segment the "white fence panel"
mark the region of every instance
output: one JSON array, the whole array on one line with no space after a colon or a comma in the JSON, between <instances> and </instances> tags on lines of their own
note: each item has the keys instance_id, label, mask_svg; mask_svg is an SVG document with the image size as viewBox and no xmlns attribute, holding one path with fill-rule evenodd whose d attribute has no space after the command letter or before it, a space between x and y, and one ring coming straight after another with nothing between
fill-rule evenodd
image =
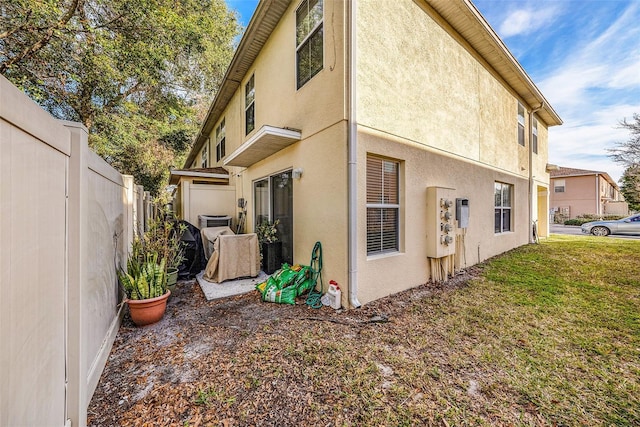
<instances>
[{"instance_id":1,"label":"white fence panel","mask_svg":"<svg viewBox=\"0 0 640 427\"><path fill-rule=\"evenodd\" d=\"M86 425L86 410L107 358L121 319L120 298L115 269L125 260L133 232L132 221L133 180L127 180L128 188L121 175L87 148L87 130L79 124L56 121L3 78L0 79L0 308L0 425L63 426L69 419L74 427Z\"/></svg>"},{"instance_id":2,"label":"white fence panel","mask_svg":"<svg viewBox=\"0 0 640 427\"><path fill-rule=\"evenodd\" d=\"M0 425L45 425L63 426L65 421L65 303L66 281L66 192L68 157L70 152L69 131L34 105L21 105L23 94L2 79L0 90L0 308ZM19 126L26 117L33 124L28 132Z\"/></svg>"}]
</instances>

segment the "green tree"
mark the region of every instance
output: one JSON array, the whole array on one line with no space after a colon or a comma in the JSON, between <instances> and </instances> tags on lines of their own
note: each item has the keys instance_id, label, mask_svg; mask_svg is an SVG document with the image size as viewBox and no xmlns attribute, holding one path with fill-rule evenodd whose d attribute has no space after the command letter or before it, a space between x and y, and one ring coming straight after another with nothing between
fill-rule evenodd
<instances>
[{"instance_id":1,"label":"green tree","mask_svg":"<svg viewBox=\"0 0 640 427\"><path fill-rule=\"evenodd\" d=\"M610 156L615 162L625 166L625 170L621 179L621 191L632 210L640 210L640 114L634 112L632 121L628 121L626 118L620 122L620 127L629 130L630 136L627 141L617 143L613 149L609 149Z\"/></svg>"},{"instance_id":2,"label":"green tree","mask_svg":"<svg viewBox=\"0 0 640 427\"><path fill-rule=\"evenodd\" d=\"M636 211L640 211L640 167L629 167L624 172L620 180L621 184L621 192L624 196L631 210Z\"/></svg>"},{"instance_id":3,"label":"green tree","mask_svg":"<svg viewBox=\"0 0 640 427\"><path fill-rule=\"evenodd\" d=\"M0 72L57 118L82 122L90 130L90 146L121 172L134 175L137 181L155 193L165 181L170 166L181 163L197 128L199 115L203 114L221 82L234 50L233 42L240 29L235 14L228 10L223 0L73 0L52 1L31 0L0 0Z\"/></svg>"}]
</instances>

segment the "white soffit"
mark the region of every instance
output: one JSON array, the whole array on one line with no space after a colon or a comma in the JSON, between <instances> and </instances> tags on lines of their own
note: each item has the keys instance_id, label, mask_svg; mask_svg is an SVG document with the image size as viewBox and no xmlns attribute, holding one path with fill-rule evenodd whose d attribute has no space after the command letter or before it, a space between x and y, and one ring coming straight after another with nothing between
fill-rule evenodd
<instances>
[{"instance_id":1,"label":"white soffit","mask_svg":"<svg viewBox=\"0 0 640 427\"><path fill-rule=\"evenodd\" d=\"M274 127L275 126L264 125L249 139L228 156L224 161L224 166L233 166L248 167L291 145L296 142L301 140L301 132L298 130Z\"/></svg>"}]
</instances>

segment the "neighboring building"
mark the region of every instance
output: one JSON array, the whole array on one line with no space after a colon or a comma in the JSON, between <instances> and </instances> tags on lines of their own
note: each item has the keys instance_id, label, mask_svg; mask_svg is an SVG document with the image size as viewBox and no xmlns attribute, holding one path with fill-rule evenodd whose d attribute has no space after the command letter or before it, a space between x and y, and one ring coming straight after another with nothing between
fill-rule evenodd
<instances>
[{"instance_id":1,"label":"neighboring building","mask_svg":"<svg viewBox=\"0 0 640 427\"><path fill-rule=\"evenodd\" d=\"M341 285L344 306L356 306L442 277L455 266L466 267L529 242L531 222L540 218L540 234L546 235L548 228L548 127L561 124L559 116L471 2L467 0L303 0L260 0L184 167L226 167L237 198L247 200L248 232L262 219L279 220L284 261L308 264L315 241L322 241L324 282L333 279ZM456 222L456 210L464 215Z\"/></svg>"},{"instance_id":2,"label":"neighboring building","mask_svg":"<svg viewBox=\"0 0 640 427\"><path fill-rule=\"evenodd\" d=\"M550 197L551 215L558 222L585 214L602 216L603 215L625 215L629 213L628 206L623 197L618 186L606 172L561 167L551 171L551 193Z\"/></svg>"},{"instance_id":3,"label":"neighboring building","mask_svg":"<svg viewBox=\"0 0 640 427\"><path fill-rule=\"evenodd\" d=\"M229 173L224 167L216 167L205 168L171 169L169 185L177 186L174 198L174 210L179 217L197 226L199 222L199 215L210 215L214 214L234 217L236 213L236 200L235 187L229 185L230 181Z\"/></svg>"}]
</instances>

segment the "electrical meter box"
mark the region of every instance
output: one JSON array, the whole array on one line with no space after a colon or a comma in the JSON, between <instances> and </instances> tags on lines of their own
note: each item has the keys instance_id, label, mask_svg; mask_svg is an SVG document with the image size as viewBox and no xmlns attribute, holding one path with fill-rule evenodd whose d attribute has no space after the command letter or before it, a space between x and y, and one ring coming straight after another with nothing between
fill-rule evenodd
<instances>
[{"instance_id":1,"label":"electrical meter box","mask_svg":"<svg viewBox=\"0 0 640 427\"><path fill-rule=\"evenodd\" d=\"M458 228L467 228L469 221L469 200L465 198L456 198L456 217Z\"/></svg>"},{"instance_id":2,"label":"electrical meter box","mask_svg":"<svg viewBox=\"0 0 640 427\"><path fill-rule=\"evenodd\" d=\"M456 217L455 189L439 187L427 187L427 256L431 258L440 258L455 254L455 226L454 221Z\"/></svg>"}]
</instances>

